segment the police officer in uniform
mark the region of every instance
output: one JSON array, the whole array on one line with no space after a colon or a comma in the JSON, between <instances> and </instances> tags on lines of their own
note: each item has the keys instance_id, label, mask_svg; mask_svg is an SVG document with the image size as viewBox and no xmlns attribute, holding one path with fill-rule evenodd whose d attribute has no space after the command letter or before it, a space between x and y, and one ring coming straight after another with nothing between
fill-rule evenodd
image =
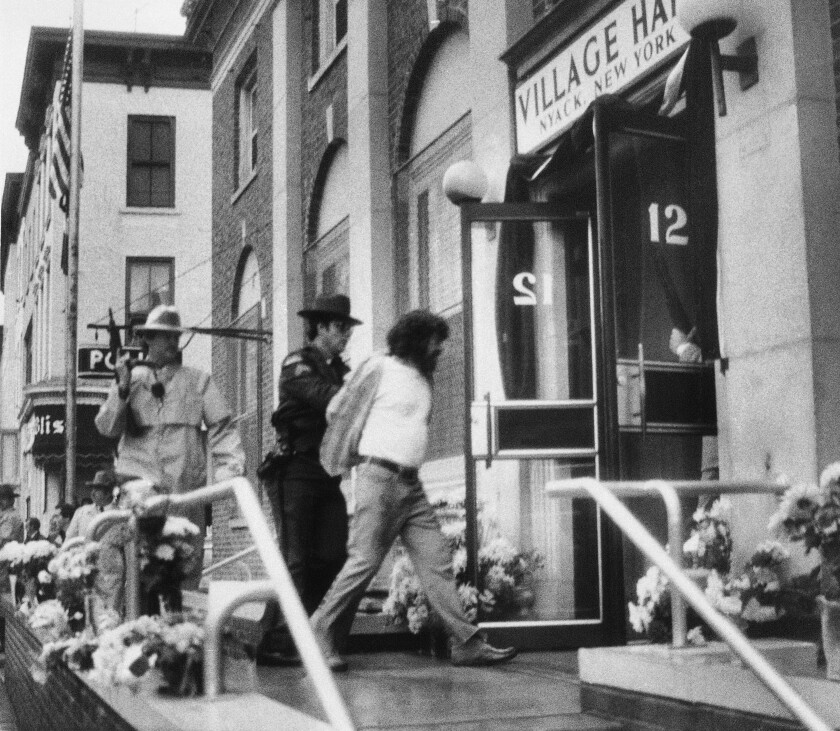
<instances>
[{"instance_id":1,"label":"police officer in uniform","mask_svg":"<svg viewBox=\"0 0 840 731\"><path fill-rule=\"evenodd\" d=\"M337 294L318 297L311 308L301 310L298 314L305 319L308 345L289 354L282 363L279 385L279 404L271 419L278 438L274 452L277 466L264 481L275 519L280 546L296 588L308 615L313 613L345 561L348 524L346 504L340 488L340 477L330 477L319 462L319 449L326 427L326 406L340 388L349 369L340 356L345 349L353 328L362 323L350 315L350 300L346 295ZM296 653L280 620L279 606L270 602L261 623L264 635L256 657L261 664L284 664L298 661Z\"/></svg>"}]
</instances>

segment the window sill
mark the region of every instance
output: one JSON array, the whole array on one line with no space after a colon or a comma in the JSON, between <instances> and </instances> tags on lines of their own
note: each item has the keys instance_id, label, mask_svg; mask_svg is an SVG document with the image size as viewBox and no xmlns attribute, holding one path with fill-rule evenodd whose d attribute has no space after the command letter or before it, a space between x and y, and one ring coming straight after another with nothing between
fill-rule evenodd
<instances>
[{"instance_id":1,"label":"window sill","mask_svg":"<svg viewBox=\"0 0 840 731\"><path fill-rule=\"evenodd\" d=\"M259 168L258 167L253 170L251 174L243 184L235 191L231 197L230 202L232 205L236 202L249 186L251 183L257 176Z\"/></svg>"},{"instance_id":2,"label":"window sill","mask_svg":"<svg viewBox=\"0 0 840 731\"><path fill-rule=\"evenodd\" d=\"M180 211L174 207L124 207L119 209L119 214L134 215L181 215Z\"/></svg>"},{"instance_id":3,"label":"window sill","mask_svg":"<svg viewBox=\"0 0 840 731\"><path fill-rule=\"evenodd\" d=\"M231 518L228 522L228 526L230 530L237 530L244 529L248 528L247 521L243 518Z\"/></svg>"},{"instance_id":4,"label":"window sill","mask_svg":"<svg viewBox=\"0 0 840 731\"><path fill-rule=\"evenodd\" d=\"M328 58L324 61L316 72L308 78L308 91L311 92L318 84L323 77L339 57L346 49L347 44L346 35L335 48Z\"/></svg>"}]
</instances>

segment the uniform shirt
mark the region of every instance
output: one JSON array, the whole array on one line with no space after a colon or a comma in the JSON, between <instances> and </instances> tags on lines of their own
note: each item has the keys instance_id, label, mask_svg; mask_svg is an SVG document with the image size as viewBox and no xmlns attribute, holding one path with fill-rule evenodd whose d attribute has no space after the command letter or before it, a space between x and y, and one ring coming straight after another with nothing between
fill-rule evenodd
<instances>
[{"instance_id":1,"label":"uniform shirt","mask_svg":"<svg viewBox=\"0 0 840 731\"><path fill-rule=\"evenodd\" d=\"M430 383L418 369L395 357L391 356L384 358L379 385L362 432L358 447L359 455L382 458L406 467L420 467L424 459L428 441L428 428L432 402L432 393Z\"/></svg>"},{"instance_id":2,"label":"uniform shirt","mask_svg":"<svg viewBox=\"0 0 840 731\"><path fill-rule=\"evenodd\" d=\"M75 511L65 534L65 540L76 537L85 537L87 532L88 527L94 518L102 512L99 507L94 504L87 504L80 507Z\"/></svg>"},{"instance_id":3,"label":"uniform shirt","mask_svg":"<svg viewBox=\"0 0 840 731\"><path fill-rule=\"evenodd\" d=\"M245 459L239 435L224 399L209 374L196 369L172 363L157 370L158 379L164 386L164 395L159 399L150 392L157 379L151 368L138 367L131 371L130 395L127 401L119 398L117 384L113 384L95 419L96 426L103 436L120 439L115 467L116 472L148 479L167 492L182 494L206 484L206 464L205 439L209 440L214 469L214 482L244 474ZM129 405L135 428L126 430Z\"/></svg>"}]
</instances>

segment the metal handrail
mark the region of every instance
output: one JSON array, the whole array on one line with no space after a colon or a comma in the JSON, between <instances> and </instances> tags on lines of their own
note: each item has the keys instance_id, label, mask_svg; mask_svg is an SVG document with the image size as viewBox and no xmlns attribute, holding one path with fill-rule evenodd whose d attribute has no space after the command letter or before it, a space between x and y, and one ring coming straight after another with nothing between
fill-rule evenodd
<instances>
[{"instance_id":1,"label":"metal handrail","mask_svg":"<svg viewBox=\"0 0 840 731\"><path fill-rule=\"evenodd\" d=\"M619 497L646 497L657 492L662 498L666 508L668 528L668 547L671 557L677 565L682 566L684 536L683 532L684 518L680 497L722 493L733 494L781 494L791 486L787 483L768 481L732 481L728 482L701 480L668 481L662 480L643 481L603 481L599 483ZM682 595L672 591L671 601L672 611L672 642L674 647L685 647L687 640L687 627L686 608ZM548 482L545 489L551 493L555 490L562 491L563 495L572 497L589 494L583 483L590 478L574 478L566 480Z\"/></svg>"},{"instance_id":2,"label":"metal handrail","mask_svg":"<svg viewBox=\"0 0 840 731\"><path fill-rule=\"evenodd\" d=\"M712 629L806 728L812 731L831 731L831 726L821 719L801 697L751 644L732 622L714 608L694 581L689 578L672 558L610 489L610 483L599 483L595 478L576 478L576 479L552 481L546 485L546 493L552 497L564 497L582 490L596 501L601 508L636 546L667 576L673 586L709 625ZM715 483L705 482L705 492L713 492ZM638 490L639 483L623 483Z\"/></svg>"},{"instance_id":3,"label":"metal handrail","mask_svg":"<svg viewBox=\"0 0 840 731\"><path fill-rule=\"evenodd\" d=\"M271 586L276 594L291 634L306 669L312 681L330 724L336 729L353 731L354 727L333 676L326 663L310 626L309 621L283 558L280 553L250 482L245 477L237 477L181 494L169 494L149 497L144 502L144 514L166 513L172 506L180 508L210 503L219 499L235 497L261 558ZM206 662L205 667L205 688L222 688L220 663ZM214 656L213 649L208 647L211 656L218 657L218 647Z\"/></svg>"},{"instance_id":4,"label":"metal handrail","mask_svg":"<svg viewBox=\"0 0 840 731\"><path fill-rule=\"evenodd\" d=\"M231 564L239 561L243 558L258 551L257 546L253 545L242 550L203 569L201 573L202 576L207 576L219 569Z\"/></svg>"}]
</instances>

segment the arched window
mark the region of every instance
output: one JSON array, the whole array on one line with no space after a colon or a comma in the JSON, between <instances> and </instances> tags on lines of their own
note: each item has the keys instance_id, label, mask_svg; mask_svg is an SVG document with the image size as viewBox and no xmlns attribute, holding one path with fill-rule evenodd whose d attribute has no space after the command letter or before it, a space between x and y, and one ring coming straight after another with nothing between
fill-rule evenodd
<instances>
[{"instance_id":1,"label":"arched window","mask_svg":"<svg viewBox=\"0 0 840 731\"><path fill-rule=\"evenodd\" d=\"M253 475L262 458L261 436L263 419L262 396L262 373L263 343L254 340L230 339L229 351L230 355L230 392L232 396L232 408L245 449L247 474ZM262 329L262 295L260 275L257 258L252 250L246 250L240 263L233 300L232 327L247 329Z\"/></svg>"},{"instance_id":2,"label":"arched window","mask_svg":"<svg viewBox=\"0 0 840 731\"><path fill-rule=\"evenodd\" d=\"M349 215L347 191L352 184L348 170L347 145L342 143L332 149L325 158L312 201L309 242L304 252L304 303L309 306L319 294L348 293L349 249Z\"/></svg>"}]
</instances>

